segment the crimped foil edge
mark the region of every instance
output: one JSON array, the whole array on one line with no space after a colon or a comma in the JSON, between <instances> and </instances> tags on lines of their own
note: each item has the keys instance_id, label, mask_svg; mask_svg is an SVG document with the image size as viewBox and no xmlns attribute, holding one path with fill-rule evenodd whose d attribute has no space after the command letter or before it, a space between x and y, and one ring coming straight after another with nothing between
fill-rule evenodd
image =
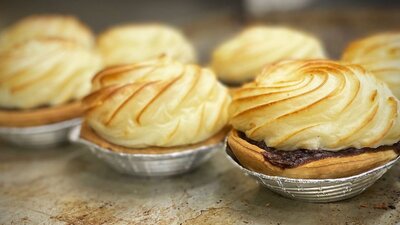
<instances>
[{"instance_id":1,"label":"crimped foil edge","mask_svg":"<svg viewBox=\"0 0 400 225\"><path fill-rule=\"evenodd\" d=\"M80 118L76 118L59 122L44 125L27 127L1 127L0 125L0 134L34 134L50 132L56 131L72 127L77 126L81 123L82 119Z\"/></svg>"}]
</instances>

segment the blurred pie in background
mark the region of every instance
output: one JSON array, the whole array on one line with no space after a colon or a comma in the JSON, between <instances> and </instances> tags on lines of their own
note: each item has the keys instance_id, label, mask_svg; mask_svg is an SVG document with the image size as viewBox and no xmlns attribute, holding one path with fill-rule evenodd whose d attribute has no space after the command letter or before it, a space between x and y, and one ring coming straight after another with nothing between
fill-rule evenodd
<instances>
[{"instance_id":1,"label":"blurred pie in background","mask_svg":"<svg viewBox=\"0 0 400 225\"><path fill-rule=\"evenodd\" d=\"M19 43L35 38L51 37L71 40L83 46L91 48L93 47L95 38L90 29L83 23L73 16L67 15L34 15L23 18L2 31L0 37L0 51Z\"/></svg>"},{"instance_id":2,"label":"blurred pie in background","mask_svg":"<svg viewBox=\"0 0 400 225\"><path fill-rule=\"evenodd\" d=\"M342 59L344 61L360 64L370 71L379 79L385 82L389 87L395 96L399 99L400 97L400 32L389 32L387 33L382 33L370 36L350 43L349 45L343 54Z\"/></svg>"},{"instance_id":3,"label":"blurred pie in background","mask_svg":"<svg viewBox=\"0 0 400 225\"><path fill-rule=\"evenodd\" d=\"M238 85L253 80L257 73L261 72L262 68L269 64L275 63L282 60L295 59L320 59L326 57L324 49L320 41L311 35L292 29L284 27L266 26L254 26L246 29L239 34L228 40L216 48L212 55L211 66L219 78L225 83L233 85Z\"/></svg>"},{"instance_id":4,"label":"blurred pie in background","mask_svg":"<svg viewBox=\"0 0 400 225\"><path fill-rule=\"evenodd\" d=\"M135 63L156 58L163 55L167 56L175 60L185 63L196 62L196 55L193 47L182 33L178 30L172 27L166 25L156 24L135 24L131 25L125 25L113 27L99 35L97 44L106 66Z\"/></svg>"},{"instance_id":5,"label":"blurred pie in background","mask_svg":"<svg viewBox=\"0 0 400 225\"><path fill-rule=\"evenodd\" d=\"M12 127L19 126L33 126L54 123L81 116L83 111L79 100L91 91L91 79L101 67L101 58L94 50L94 37L89 29L75 18L70 16L30 16L11 26L1 33L0 41L0 126Z\"/></svg>"}]
</instances>

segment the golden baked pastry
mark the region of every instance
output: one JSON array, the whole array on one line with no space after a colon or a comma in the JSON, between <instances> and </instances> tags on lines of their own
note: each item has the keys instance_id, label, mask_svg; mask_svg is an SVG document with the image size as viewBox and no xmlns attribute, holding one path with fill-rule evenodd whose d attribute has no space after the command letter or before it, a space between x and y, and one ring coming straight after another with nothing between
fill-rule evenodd
<instances>
[{"instance_id":1,"label":"golden baked pastry","mask_svg":"<svg viewBox=\"0 0 400 225\"><path fill-rule=\"evenodd\" d=\"M110 143L132 149L159 147L172 147L190 145L202 142L216 135L226 125L228 118L227 112L230 99L227 89L219 83L211 70L201 68L195 65L184 64L164 58L130 65L113 67L106 69L95 76L92 83L95 91L84 99L86 110L85 121L94 132L104 140Z\"/></svg>"},{"instance_id":2,"label":"golden baked pastry","mask_svg":"<svg viewBox=\"0 0 400 225\"><path fill-rule=\"evenodd\" d=\"M165 55L181 62L195 62L196 58L194 50L192 46L179 30L165 25L153 24L140 24L136 25L126 25L114 27L101 34L98 39L98 48L102 55L106 65L115 65L135 63L152 59Z\"/></svg>"},{"instance_id":3,"label":"golden baked pastry","mask_svg":"<svg viewBox=\"0 0 400 225\"><path fill-rule=\"evenodd\" d=\"M392 33L383 33L371 36L352 42L347 48L343 54L342 59L344 61L360 64L369 70L378 78L386 83L397 98L400 99L400 32L394 32Z\"/></svg>"},{"instance_id":4,"label":"golden baked pastry","mask_svg":"<svg viewBox=\"0 0 400 225\"><path fill-rule=\"evenodd\" d=\"M101 66L100 57L92 51L76 42L64 39L54 38L36 38L16 45L12 48L0 52L0 125L15 126L20 126L39 125L37 121L41 121L44 124L63 120L82 111L77 109L78 101L90 92L91 88L91 79ZM13 119L9 120L6 115L12 115ZM57 106L59 110L49 109ZM34 119L27 121L30 117L35 117Z\"/></svg>"},{"instance_id":5,"label":"golden baked pastry","mask_svg":"<svg viewBox=\"0 0 400 225\"><path fill-rule=\"evenodd\" d=\"M236 36L229 40L223 43L213 52L211 64L212 68L220 79L227 83L234 84L238 84L252 80L261 70L265 65L282 60L291 59L310 59L325 58L324 50L319 40L308 34L295 30L283 27L254 26L246 29Z\"/></svg>"},{"instance_id":6,"label":"golden baked pastry","mask_svg":"<svg viewBox=\"0 0 400 225\"><path fill-rule=\"evenodd\" d=\"M9 27L0 34L0 51L22 42L32 39L39 38L61 38L71 40L87 47L94 47L94 37L91 31L81 22L73 16L59 15L34 15L22 19Z\"/></svg>"},{"instance_id":7,"label":"golden baked pastry","mask_svg":"<svg viewBox=\"0 0 400 225\"><path fill-rule=\"evenodd\" d=\"M250 169L267 174L301 178L333 178L353 175L383 164L395 158L400 148L400 118L399 114L400 108L399 102L384 83L378 80L361 66L325 60L303 60L293 61L289 60L268 66L256 77L255 81L244 86L233 93L233 99L229 110L230 122L234 129L228 137L228 143L231 149L242 165Z\"/></svg>"}]
</instances>

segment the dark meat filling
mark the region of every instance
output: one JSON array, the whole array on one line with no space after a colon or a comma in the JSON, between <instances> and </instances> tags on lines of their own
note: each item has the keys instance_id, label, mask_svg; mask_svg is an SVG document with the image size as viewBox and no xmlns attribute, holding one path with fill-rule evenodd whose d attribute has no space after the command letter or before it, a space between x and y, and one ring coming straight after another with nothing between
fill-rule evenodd
<instances>
[{"instance_id":1,"label":"dark meat filling","mask_svg":"<svg viewBox=\"0 0 400 225\"><path fill-rule=\"evenodd\" d=\"M242 132L238 132L240 138L244 139L251 144L258 146L260 148L265 150L263 153L264 159L274 165L283 168L293 168L313 161L333 157L342 157L356 155L367 152L374 152L383 151L393 147L398 155L400 152L400 141L391 146L381 146L377 148L371 148L367 147L359 149L355 148L349 148L334 152L321 149L322 150L312 150L302 149L291 151L276 150L275 148L269 147L262 141L255 141L249 138Z\"/></svg>"}]
</instances>

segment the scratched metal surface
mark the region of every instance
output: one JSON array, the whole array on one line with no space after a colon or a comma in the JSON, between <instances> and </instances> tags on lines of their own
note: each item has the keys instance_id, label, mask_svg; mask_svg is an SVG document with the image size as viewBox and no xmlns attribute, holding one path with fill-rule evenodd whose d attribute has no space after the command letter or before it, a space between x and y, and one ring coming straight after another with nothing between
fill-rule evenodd
<instances>
[{"instance_id":1,"label":"scratched metal surface","mask_svg":"<svg viewBox=\"0 0 400 225\"><path fill-rule=\"evenodd\" d=\"M125 176L119 174L97 159L81 146L73 145L52 149L33 150L10 147L0 143L0 224L167 224L318 224L395 224L400 222L400 162L396 165L373 186L357 197L336 203L322 204L307 203L286 199L263 188L251 178L244 175L229 163L222 150L208 162L193 172L182 176L160 179L149 179ZM348 41L357 37L378 31L398 28L400 13L396 8L391 10L359 11L346 10L340 13L319 11L271 15L262 22L287 24L317 34L324 41L331 56L337 58ZM214 14L208 19L183 27L200 52L201 61L205 64L212 48L247 22L251 23L253 19L241 18L239 22L228 16Z\"/></svg>"},{"instance_id":2,"label":"scratched metal surface","mask_svg":"<svg viewBox=\"0 0 400 225\"><path fill-rule=\"evenodd\" d=\"M213 159L194 171L182 176L160 179L151 179L131 177L116 173L105 164L92 156L83 146L73 145L55 149L34 150L20 149L0 145L0 224L203 224L350 224L395 224L400 221L400 164L395 165L383 178L361 195L341 202L325 204L306 203L287 199L277 195L263 188L252 179L244 175L227 161L222 150L216 154Z\"/></svg>"}]
</instances>

